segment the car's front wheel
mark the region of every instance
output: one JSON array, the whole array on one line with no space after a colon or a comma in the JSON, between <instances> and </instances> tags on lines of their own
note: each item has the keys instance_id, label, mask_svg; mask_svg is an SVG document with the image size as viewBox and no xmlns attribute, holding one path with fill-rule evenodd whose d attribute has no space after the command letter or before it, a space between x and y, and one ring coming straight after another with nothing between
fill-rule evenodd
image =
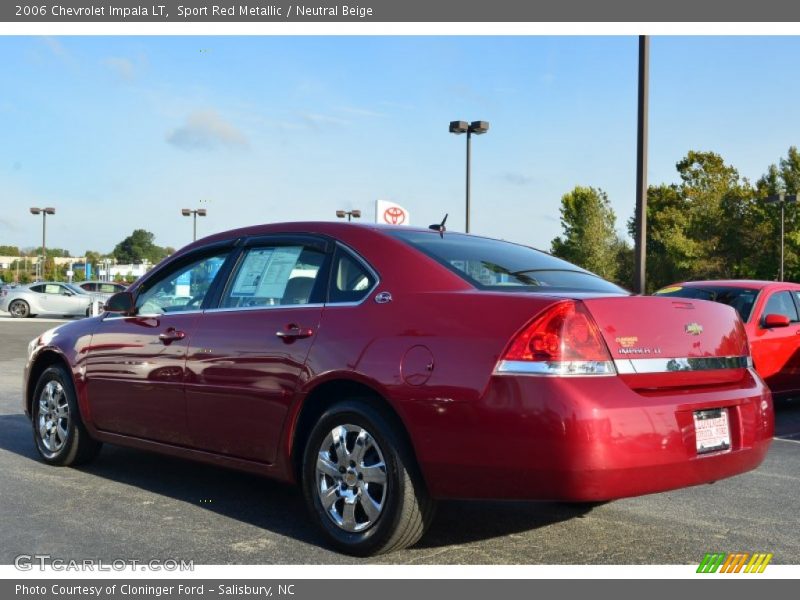
<instances>
[{"instance_id":1,"label":"car's front wheel","mask_svg":"<svg viewBox=\"0 0 800 600\"><path fill-rule=\"evenodd\" d=\"M313 428L306 445L303 464L303 487L307 504L314 518L332 544L341 551L360 556L365 556L389 552L407 547L419 540L433 516L434 504L428 495L410 449L400 433L381 412L372 407L366 399L336 404L325 412Z\"/></svg>"},{"instance_id":2,"label":"car's front wheel","mask_svg":"<svg viewBox=\"0 0 800 600\"><path fill-rule=\"evenodd\" d=\"M26 318L30 316L30 308L27 302L20 300L15 300L10 303L9 308L9 314L14 318Z\"/></svg>"},{"instance_id":3,"label":"car's front wheel","mask_svg":"<svg viewBox=\"0 0 800 600\"><path fill-rule=\"evenodd\" d=\"M61 366L51 366L41 374L35 389L32 406L32 421L34 438L38 452L47 463L60 466L78 465L88 462L96 456L102 445L90 437L83 423L78 409L77 400L72 380L65 368Z\"/></svg>"}]
</instances>

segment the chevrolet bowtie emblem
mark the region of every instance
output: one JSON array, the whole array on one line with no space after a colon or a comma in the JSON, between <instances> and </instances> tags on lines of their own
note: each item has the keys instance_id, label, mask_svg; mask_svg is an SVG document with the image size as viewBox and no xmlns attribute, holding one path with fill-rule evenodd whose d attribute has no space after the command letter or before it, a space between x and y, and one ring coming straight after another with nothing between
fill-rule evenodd
<instances>
[{"instance_id":1,"label":"chevrolet bowtie emblem","mask_svg":"<svg viewBox=\"0 0 800 600\"><path fill-rule=\"evenodd\" d=\"M703 326L697 323L690 323L685 326L685 332L690 335L699 336L703 331Z\"/></svg>"}]
</instances>

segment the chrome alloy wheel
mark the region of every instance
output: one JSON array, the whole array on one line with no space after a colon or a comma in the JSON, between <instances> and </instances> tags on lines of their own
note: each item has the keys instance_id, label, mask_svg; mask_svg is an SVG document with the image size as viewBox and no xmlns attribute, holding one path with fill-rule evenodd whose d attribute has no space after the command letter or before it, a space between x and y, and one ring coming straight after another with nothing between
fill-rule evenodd
<instances>
[{"instance_id":1,"label":"chrome alloy wheel","mask_svg":"<svg viewBox=\"0 0 800 600\"><path fill-rule=\"evenodd\" d=\"M29 310L27 304L22 301L15 301L10 304L9 309L9 313L14 317L18 318L22 318L27 317Z\"/></svg>"},{"instance_id":2,"label":"chrome alloy wheel","mask_svg":"<svg viewBox=\"0 0 800 600\"><path fill-rule=\"evenodd\" d=\"M42 445L47 451L55 454L59 452L67 441L70 428L70 411L66 393L61 383L55 380L51 380L43 388L39 398L38 425L38 431Z\"/></svg>"},{"instance_id":3,"label":"chrome alloy wheel","mask_svg":"<svg viewBox=\"0 0 800 600\"><path fill-rule=\"evenodd\" d=\"M387 487L387 475L383 454L375 439L361 426L346 424L335 427L324 439L319 450L316 465L316 491L327 516L339 527L348 532L362 532L375 524L385 507Z\"/></svg>"}]
</instances>

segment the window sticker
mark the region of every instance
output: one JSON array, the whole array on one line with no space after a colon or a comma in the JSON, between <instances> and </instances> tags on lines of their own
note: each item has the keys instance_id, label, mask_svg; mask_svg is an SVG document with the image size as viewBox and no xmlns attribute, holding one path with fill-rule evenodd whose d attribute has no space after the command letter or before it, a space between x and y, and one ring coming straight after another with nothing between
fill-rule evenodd
<instances>
[{"instance_id":1,"label":"window sticker","mask_svg":"<svg viewBox=\"0 0 800 600\"><path fill-rule=\"evenodd\" d=\"M249 252L231 291L231 297L282 298L289 278L296 265L302 250L302 246L255 249Z\"/></svg>"}]
</instances>

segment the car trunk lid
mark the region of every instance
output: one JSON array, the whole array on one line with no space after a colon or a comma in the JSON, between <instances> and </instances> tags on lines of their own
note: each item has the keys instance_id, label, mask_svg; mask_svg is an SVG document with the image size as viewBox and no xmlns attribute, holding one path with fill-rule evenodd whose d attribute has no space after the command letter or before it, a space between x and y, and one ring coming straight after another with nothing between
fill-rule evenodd
<instances>
[{"instance_id":1,"label":"car trunk lid","mask_svg":"<svg viewBox=\"0 0 800 600\"><path fill-rule=\"evenodd\" d=\"M708 301L643 296L586 298L582 300L598 326L619 374L634 388L676 387L732 383L743 378L750 361L746 333L737 313L732 308Z\"/></svg>"}]
</instances>

